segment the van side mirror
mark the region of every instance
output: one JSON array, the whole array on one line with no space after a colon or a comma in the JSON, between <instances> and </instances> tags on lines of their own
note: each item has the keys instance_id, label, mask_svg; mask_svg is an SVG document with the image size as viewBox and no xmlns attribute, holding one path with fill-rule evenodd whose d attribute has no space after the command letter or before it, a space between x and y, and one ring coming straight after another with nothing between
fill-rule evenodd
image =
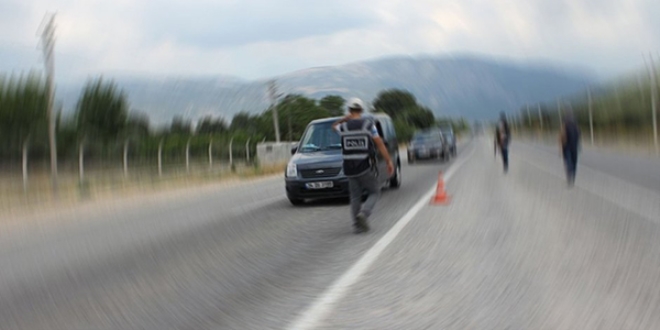
<instances>
[{"instance_id":1,"label":"van side mirror","mask_svg":"<svg viewBox=\"0 0 660 330\"><path fill-rule=\"evenodd\" d=\"M293 155L297 152L298 146L293 146L291 149L291 154Z\"/></svg>"}]
</instances>

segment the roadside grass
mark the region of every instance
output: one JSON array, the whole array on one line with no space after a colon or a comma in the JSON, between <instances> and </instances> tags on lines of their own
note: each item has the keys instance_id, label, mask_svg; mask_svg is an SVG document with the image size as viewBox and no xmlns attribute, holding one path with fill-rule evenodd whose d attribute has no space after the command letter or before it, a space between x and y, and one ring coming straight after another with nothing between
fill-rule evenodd
<instances>
[{"instance_id":1,"label":"roadside grass","mask_svg":"<svg viewBox=\"0 0 660 330\"><path fill-rule=\"evenodd\" d=\"M0 177L0 218L32 213L65 207L70 207L121 198L135 198L156 193L184 189L192 189L213 184L228 184L251 180L284 172L286 164L263 166L236 164L233 170L226 164L210 169L208 164L191 164L189 171L183 166L171 166L163 168L162 177L155 168L132 169L126 177L121 169L90 170L85 173L85 180L80 182L77 171L59 171L56 195L54 192L49 173L45 170L30 172L27 189L23 187L22 176L18 173L3 173Z\"/></svg>"}]
</instances>

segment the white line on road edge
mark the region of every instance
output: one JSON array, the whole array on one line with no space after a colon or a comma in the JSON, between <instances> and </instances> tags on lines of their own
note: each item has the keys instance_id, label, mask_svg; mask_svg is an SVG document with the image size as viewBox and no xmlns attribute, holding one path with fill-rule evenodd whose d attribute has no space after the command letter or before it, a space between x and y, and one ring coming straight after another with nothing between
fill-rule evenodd
<instances>
[{"instance_id":1,"label":"white line on road edge","mask_svg":"<svg viewBox=\"0 0 660 330\"><path fill-rule=\"evenodd\" d=\"M331 310L333 305L345 295L348 288L357 282L362 275L373 263L386 248L423 207L429 204L431 198L435 192L436 186L424 194L420 200L401 218L397 221L393 227L374 245L342 276L335 282L303 313L286 329L293 330L304 330L314 328ZM471 157L474 152L473 147L470 154L458 162L454 162L444 176L444 180L448 182L457 169Z\"/></svg>"}]
</instances>

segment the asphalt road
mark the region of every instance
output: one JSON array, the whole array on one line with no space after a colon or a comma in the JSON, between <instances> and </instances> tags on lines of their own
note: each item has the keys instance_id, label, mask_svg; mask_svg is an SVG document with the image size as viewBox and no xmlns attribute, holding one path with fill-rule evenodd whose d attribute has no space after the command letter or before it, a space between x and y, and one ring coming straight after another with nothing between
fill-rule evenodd
<instances>
[{"instance_id":1,"label":"asphalt road","mask_svg":"<svg viewBox=\"0 0 660 330\"><path fill-rule=\"evenodd\" d=\"M458 158L448 164L428 163L404 166L402 189L385 191L371 222L372 231L366 235L353 235L347 205L340 202L316 203L301 207L290 206L284 194L282 178L265 179L229 188L205 189L175 199L151 200L106 212L72 214L62 225L20 231L0 239L0 329L473 329L658 329L660 320L660 191L644 173L623 162L614 166L585 152L575 188L567 189L558 155L538 145L516 143L512 148L510 173L503 175L499 161L493 157L491 141L479 138L460 147ZM433 207L426 202L436 183L438 171L444 171L451 204Z\"/></svg>"}]
</instances>

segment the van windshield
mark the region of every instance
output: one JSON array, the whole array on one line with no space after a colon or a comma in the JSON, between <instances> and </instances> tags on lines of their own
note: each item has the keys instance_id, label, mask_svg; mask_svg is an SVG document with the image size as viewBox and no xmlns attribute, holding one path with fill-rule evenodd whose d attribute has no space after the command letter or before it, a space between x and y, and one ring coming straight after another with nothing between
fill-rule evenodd
<instances>
[{"instance_id":1,"label":"van windshield","mask_svg":"<svg viewBox=\"0 0 660 330\"><path fill-rule=\"evenodd\" d=\"M328 122L329 123L320 123L309 126L301 140L300 152L305 153L332 150L341 150L341 140L339 134L332 129L332 123Z\"/></svg>"}]
</instances>

